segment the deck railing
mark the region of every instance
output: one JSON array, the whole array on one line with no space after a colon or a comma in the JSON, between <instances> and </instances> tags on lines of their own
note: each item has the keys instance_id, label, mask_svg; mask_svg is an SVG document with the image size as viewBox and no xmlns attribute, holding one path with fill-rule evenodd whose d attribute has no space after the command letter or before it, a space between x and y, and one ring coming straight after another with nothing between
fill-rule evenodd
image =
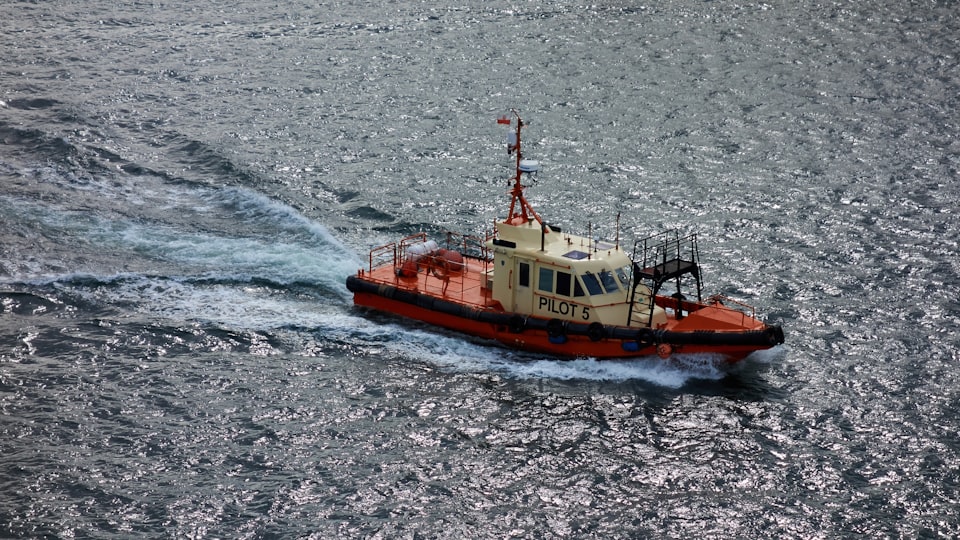
<instances>
[{"instance_id":1,"label":"deck railing","mask_svg":"<svg viewBox=\"0 0 960 540\"><path fill-rule=\"evenodd\" d=\"M439 261L431 255L421 259L417 279L422 279L425 286L429 280L439 280L443 283L442 288L444 296L454 294L463 297L468 291L465 279L468 269L472 265L479 265L473 269L481 277L469 280L472 288L482 288L483 273L489 268L493 260L492 251L486 248L486 239L478 236L449 232L436 247L458 252L463 256L463 271L455 274L434 266ZM400 270L407 258L408 250L413 246L420 245L428 241L427 233L420 232L403 238L397 241L372 248L369 253L368 271L372 276L374 269L389 265L394 269L390 281L395 282L400 277Z\"/></svg>"},{"instance_id":2,"label":"deck railing","mask_svg":"<svg viewBox=\"0 0 960 540\"><path fill-rule=\"evenodd\" d=\"M486 246L486 242L489 238L447 231L446 235L445 248L459 252L462 256L485 261L492 261L492 255L490 251Z\"/></svg>"}]
</instances>

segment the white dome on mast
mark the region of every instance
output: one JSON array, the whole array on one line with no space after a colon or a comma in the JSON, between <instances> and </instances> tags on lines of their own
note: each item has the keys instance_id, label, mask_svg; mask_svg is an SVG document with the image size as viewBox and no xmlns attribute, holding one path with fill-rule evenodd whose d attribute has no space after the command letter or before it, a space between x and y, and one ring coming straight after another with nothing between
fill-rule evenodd
<instances>
[{"instance_id":1,"label":"white dome on mast","mask_svg":"<svg viewBox=\"0 0 960 540\"><path fill-rule=\"evenodd\" d=\"M539 171L540 165L538 161L534 160L529 160L525 159L519 161L518 168L521 173L534 173Z\"/></svg>"}]
</instances>

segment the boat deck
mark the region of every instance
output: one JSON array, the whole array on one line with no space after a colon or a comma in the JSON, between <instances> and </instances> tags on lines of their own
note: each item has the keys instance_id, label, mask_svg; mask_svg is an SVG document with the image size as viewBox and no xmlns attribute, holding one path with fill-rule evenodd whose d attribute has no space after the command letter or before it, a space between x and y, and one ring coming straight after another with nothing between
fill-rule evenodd
<instances>
[{"instance_id":1,"label":"boat deck","mask_svg":"<svg viewBox=\"0 0 960 540\"><path fill-rule=\"evenodd\" d=\"M413 277L406 278L398 277L394 265L386 264L365 272L364 278L403 289L453 301L480 309L500 308L499 303L492 300L490 293L486 287L487 269L493 265L480 259L464 258L465 268L461 273L452 273L445 278L438 277L431 269L422 269Z\"/></svg>"}]
</instances>

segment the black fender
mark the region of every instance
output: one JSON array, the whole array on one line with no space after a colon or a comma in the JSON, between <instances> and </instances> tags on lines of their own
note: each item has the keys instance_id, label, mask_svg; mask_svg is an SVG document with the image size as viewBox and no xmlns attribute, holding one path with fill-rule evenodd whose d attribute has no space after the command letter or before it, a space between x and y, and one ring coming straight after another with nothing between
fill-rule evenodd
<instances>
[{"instance_id":1,"label":"black fender","mask_svg":"<svg viewBox=\"0 0 960 540\"><path fill-rule=\"evenodd\" d=\"M564 337L566 334L566 326L565 321L555 318L551 319L547 322L547 331L549 336L555 338Z\"/></svg>"},{"instance_id":2,"label":"black fender","mask_svg":"<svg viewBox=\"0 0 960 540\"><path fill-rule=\"evenodd\" d=\"M596 342L602 340L605 336L606 332L604 327L602 323L598 322L592 322L587 328L587 335L591 341Z\"/></svg>"},{"instance_id":3,"label":"black fender","mask_svg":"<svg viewBox=\"0 0 960 540\"><path fill-rule=\"evenodd\" d=\"M510 332L519 334L525 330L526 326L526 319L519 315L514 315L510 317L508 324Z\"/></svg>"},{"instance_id":4,"label":"black fender","mask_svg":"<svg viewBox=\"0 0 960 540\"><path fill-rule=\"evenodd\" d=\"M635 338L639 345L643 348L654 345L657 341L654 331L650 328L641 328L636 331Z\"/></svg>"}]
</instances>

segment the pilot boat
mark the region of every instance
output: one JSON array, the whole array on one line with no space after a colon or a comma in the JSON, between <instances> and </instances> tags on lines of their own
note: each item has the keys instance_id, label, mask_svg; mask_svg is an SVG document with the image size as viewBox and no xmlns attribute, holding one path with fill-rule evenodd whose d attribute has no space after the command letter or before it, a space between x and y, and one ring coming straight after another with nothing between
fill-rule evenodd
<instances>
[{"instance_id":1,"label":"pilot boat","mask_svg":"<svg viewBox=\"0 0 960 540\"><path fill-rule=\"evenodd\" d=\"M367 264L345 280L356 305L491 340L513 348L561 357L621 359L655 356L666 359L678 354L710 354L732 364L757 351L771 348L784 342L783 328L760 321L753 306L719 295L703 297L697 234L682 235L673 229L635 241L629 255L617 239L606 241L567 233L543 220L525 197L524 178L540 170L538 161L525 159L521 151L521 129L526 126L516 110L497 122L511 126L507 139L508 153L515 158L509 209L505 217L494 222L493 232L480 236L447 233L435 240L420 232L370 250Z\"/></svg>"}]
</instances>

